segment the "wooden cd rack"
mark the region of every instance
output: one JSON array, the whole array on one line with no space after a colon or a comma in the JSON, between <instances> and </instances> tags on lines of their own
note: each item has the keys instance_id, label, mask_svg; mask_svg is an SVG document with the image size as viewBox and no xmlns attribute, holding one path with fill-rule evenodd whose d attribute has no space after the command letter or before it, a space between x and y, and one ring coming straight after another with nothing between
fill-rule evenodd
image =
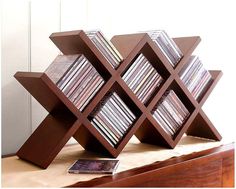
<instances>
[{"instance_id":1,"label":"wooden cd rack","mask_svg":"<svg viewBox=\"0 0 236 189\"><path fill-rule=\"evenodd\" d=\"M201 108L204 103L221 77L222 71L210 70L213 80L204 95L199 102L195 100L189 91L182 82L179 76L180 70L187 61L200 41L200 37L196 36L192 37L188 37L174 38L174 40L183 53L183 57L174 69L160 50L146 33L131 34L114 36L111 41L124 58L119 67L115 71L101 53L87 36L83 30L76 31L53 33L50 38L64 55L79 54L83 54L92 64L105 80L105 84L81 113L48 77L45 73L27 72L16 72L15 77L28 91L49 113L38 127L23 145L17 153L17 156L43 168L47 168L56 156L71 137L77 140L84 149L97 152L108 155L111 157L117 157L133 135L134 135L142 142L158 145L162 145L169 148L174 148L184 134L216 140L221 140L221 136ZM135 115L137 118L135 122L115 148L113 148L91 124L89 119L89 115L109 91L115 91ZM141 103L141 102L123 80L122 76L139 53L143 53L145 56L158 71L164 80L163 84L154 92L152 96L146 104ZM174 137L170 137L154 119L151 112L156 104L168 89L172 89L189 111L190 115Z\"/></svg>"}]
</instances>

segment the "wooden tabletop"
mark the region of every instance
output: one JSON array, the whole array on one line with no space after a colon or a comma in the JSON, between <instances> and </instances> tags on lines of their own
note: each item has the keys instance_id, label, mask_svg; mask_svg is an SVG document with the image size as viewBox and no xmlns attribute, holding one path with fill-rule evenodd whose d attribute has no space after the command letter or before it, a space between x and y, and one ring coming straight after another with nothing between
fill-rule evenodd
<instances>
[{"instance_id":1,"label":"wooden tabletop","mask_svg":"<svg viewBox=\"0 0 236 189\"><path fill-rule=\"evenodd\" d=\"M132 174L136 174L143 170L147 171L156 168L160 168L160 166L166 166L170 163L178 162L186 158L184 155L191 154L195 152L200 152L200 154L205 154L202 151L216 147L222 146L223 142L217 142L186 136L185 135L175 149L167 149L151 145L139 143L139 142L134 136L123 151L117 158L121 162L115 175L103 178L107 175L89 174L71 174L67 173L67 170L72 163L79 158L106 159L106 157L101 155L83 150L79 144L65 146L50 166L45 170L39 168L22 160L15 156L6 158L2 158L2 187L62 187L71 185L78 186L96 186L99 178L102 179L98 182L102 185L116 179L121 180L125 177L132 177ZM201 155L195 154L187 158L194 158ZM161 162L164 164L156 164L156 162ZM143 167L147 167L144 170Z\"/></svg>"}]
</instances>

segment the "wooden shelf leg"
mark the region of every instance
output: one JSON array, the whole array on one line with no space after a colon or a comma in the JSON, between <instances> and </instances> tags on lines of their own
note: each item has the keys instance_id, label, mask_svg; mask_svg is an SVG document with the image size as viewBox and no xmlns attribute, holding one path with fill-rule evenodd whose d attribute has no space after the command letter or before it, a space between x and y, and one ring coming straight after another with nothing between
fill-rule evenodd
<instances>
[{"instance_id":1,"label":"wooden shelf leg","mask_svg":"<svg viewBox=\"0 0 236 189\"><path fill-rule=\"evenodd\" d=\"M22 159L26 160L42 168L46 169L60 151L71 137L76 132L80 125L80 124L72 114L63 112L64 113L54 115L48 114L47 116L33 133L18 151L17 156Z\"/></svg>"},{"instance_id":2,"label":"wooden shelf leg","mask_svg":"<svg viewBox=\"0 0 236 189\"><path fill-rule=\"evenodd\" d=\"M204 110L200 110L198 114L194 120L191 124L186 133L188 135L200 137L204 138L211 139L218 141L219 141L223 138L221 136L216 129L212 123L203 111Z\"/></svg>"}]
</instances>

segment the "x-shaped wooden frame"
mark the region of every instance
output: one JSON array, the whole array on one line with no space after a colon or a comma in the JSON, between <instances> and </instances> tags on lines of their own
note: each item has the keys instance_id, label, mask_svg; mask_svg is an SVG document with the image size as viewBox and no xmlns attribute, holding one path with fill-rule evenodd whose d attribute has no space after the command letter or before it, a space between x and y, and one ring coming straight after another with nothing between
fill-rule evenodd
<instances>
[{"instance_id":1,"label":"x-shaped wooden frame","mask_svg":"<svg viewBox=\"0 0 236 189\"><path fill-rule=\"evenodd\" d=\"M49 113L43 121L20 149L17 154L20 158L31 162L43 168L47 168L56 156L71 137L74 137L85 149L104 153L113 157L117 157L134 134L142 142L166 146L172 148L176 146L184 133L190 135L219 140L222 138L201 108L204 103L222 75L222 71L210 71L214 79L199 103L195 100L179 78L179 72L183 66L185 64L200 41L200 37L189 37L175 38L174 40L185 55L174 70L165 57L146 33L123 35L114 36L111 41L123 56L124 60L116 71L113 69L104 57L82 30L77 31L53 33L50 37L64 55L75 54L84 54L106 81L104 85L92 100L82 113L78 110L51 80L44 73L28 72L16 72L15 77L30 93ZM116 91L121 98L136 115L137 119L128 132L120 142L116 148L112 147L90 123L88 116L104 97L108 91ZM142 104L131 90L122 79L122 74L127 70L139 53L143 53L146 57L163 77L165 81L159 89L155 93L147 105ZM178 132L173 138L167 134L151 115L151 112L156 104L168 89L173 89L191 113L190 116Z\"/></svg>"}]
</instances>

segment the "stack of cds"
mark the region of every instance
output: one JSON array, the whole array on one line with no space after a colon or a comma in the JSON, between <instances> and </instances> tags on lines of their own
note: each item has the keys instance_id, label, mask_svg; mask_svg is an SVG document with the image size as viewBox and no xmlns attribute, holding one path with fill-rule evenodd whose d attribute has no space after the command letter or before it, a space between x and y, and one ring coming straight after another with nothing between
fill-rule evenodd
<instances>
[{"instance_id":1,"label":"stack of cds","mask_svg":"<svg viewBox=\"0 0 236 189\"><path fill-rule=\"evenodd\" d=\"M207 70L204 68L202 63L197 56L191 56L189 60L184 66L180 73L180 77L183 82L195 99L199 101L205 92L212 80L212 77L208 70Z\"/></svg>"},{"instance_id":2,"label":"stack of cds","mask_svg":"<svg viewBox=\"0 0 236 189\"><path fill-rule=\"evenodd\" d=\"M94 44L97 48L103 55L106 59L111 65L113 68L117 68L122 60L123 60L123 57L121 55L111 42L105 38L101 31L97 31L98 30L94 31L87 31L86 34Z\"/></svg>"},{"instance_id":3,"label":"stack of cds","mask_svg":"<svg viewBox=\"0 0 236 189\"><path fill-rule=\"evenodd\" d=\"M173 90L170 90L163 96L161 100L157 105L152 112L153 116L160 126L164 129L166 133L173 137L175 136L175 134L183 124L190 114L186 107L184 105L180 100Z\"/></svg>"},{"instance_id":4,"label":"stack of cds","mask_svg":"<svg viewBox=\"0 0 236 189\"><path fill-rule=\"evenodd\" d=\"M134 93L142 103L146 103L147 101L151 96L155 89L159 87L159 86L163 80L162 78L151 64L142 53L138 57L122 77L123 79L129 87Z\"/></svg>"},{"instance_id":5,"label":"stack of cds","mask_svg":"<svg viewBox=\"0 0 236 189\"><path fill-rule=\"evenodd\" d=\"M49 66L45 72L52 80L58 87L68 98L80 111L84 111L83 110L89 102L95 95L104 83L103 79L93 66L86 58L84 55L79 55L77 59L74 61L69 62L65 61L55 61Z\"/></svg>"},{"instance_id":6,"label":"stack of cds","mask_svg":"<svg viewBox=\"0 0 236 189\"><path fill-rule=\"evenodd\" d=\"M103 102L101 103L102 105L99 109L94 111L91 116L92 118L91 123L108 142L109 142L114 148L127 132L130 126L133 124L136 117L126 105L115 92L109 94Z\"/></svg>"},{"instance_id":7,"label":"stack of cds","mask_svg":"<svg viewBox=\"0 0 236 189\"><path fill-rule=\"evenodd\" d=\"M180 60L182 58L183 54L176 44L173 40L174 39L170 38L164 30L154 30L150 31L147 31L147 32L150 37L155 43L159 48L168 60L170 64L174 67L175 67Z\"/></svg>"}]
</instances>

